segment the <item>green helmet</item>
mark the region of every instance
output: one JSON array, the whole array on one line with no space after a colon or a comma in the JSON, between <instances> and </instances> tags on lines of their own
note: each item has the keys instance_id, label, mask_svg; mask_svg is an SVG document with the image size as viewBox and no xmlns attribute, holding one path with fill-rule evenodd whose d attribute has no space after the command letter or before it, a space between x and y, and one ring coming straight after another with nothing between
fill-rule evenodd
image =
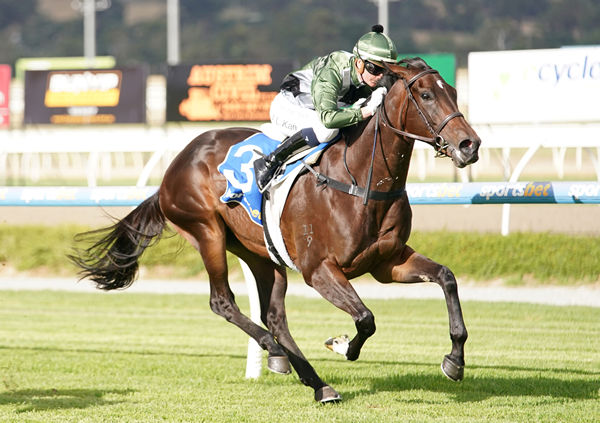
<instances>
[{"instance_id":1,"label":"green helmet","mask_svg":"<svg viewBox=\"0 0 600 423\"><path fill-rule=\"evenodd\" d=\"M374 62L396 63L397 53L396 48L393 42L388 36L383 33L383 25L373 25L372 31L362 36L355 45L353 50L353 54L362 60L366 60Z\"/></svg>"}]
</instances>

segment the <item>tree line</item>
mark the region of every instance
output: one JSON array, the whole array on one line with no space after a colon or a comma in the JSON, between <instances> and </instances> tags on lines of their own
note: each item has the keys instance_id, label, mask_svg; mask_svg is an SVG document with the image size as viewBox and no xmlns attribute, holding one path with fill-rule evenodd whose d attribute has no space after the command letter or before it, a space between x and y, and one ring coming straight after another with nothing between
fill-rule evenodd
<instances>
[{"instance_id":1,"label":"tree line","mask_svg":"<svg viewBox=\"0 0 600 423\"><path fill-rule=\"evenodd\" d=\"M370 0L180 0L181 60L185 63L204 61L247 62L258 61L303 63L315 56L339 49L350 50L358 38L377 22L377 2ZM569 45L591 45L600 43L600 2L592 0L401 0L389 2L389 34L396 43L399 51L406 54L443 52L456 54L459 65L466 65L468 52L489 50L553 48ZM110 8L96 14L96 54L115 56L119 65L148 64L154 72L163 72L166 59L166 0L112 0ZM59 23L42 10L38 0L0 0L0 63L13 64L19 57L60 56L83 55L83 23L80 14ZM125 19L126 9L136 2L165 4L163 13L150 19L137 19L130 23ZM71 0L64 0L64 7L70 7Z\"/></svg>"}]
</instances>

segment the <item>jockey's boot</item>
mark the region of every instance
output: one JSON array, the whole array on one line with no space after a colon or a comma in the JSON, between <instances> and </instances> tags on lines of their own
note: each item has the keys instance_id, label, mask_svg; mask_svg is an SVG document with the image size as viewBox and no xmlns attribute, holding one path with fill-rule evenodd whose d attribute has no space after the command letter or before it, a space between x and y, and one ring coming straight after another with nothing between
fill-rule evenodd
<instances>
[{"instance_id":1,"label":"jockey's boot","mask_svg":"<svg viewBox=\"0 0 600 423\"><path fill-rule=\"evenodd\" d=\"M311 139L309 131L301 130L287 138L271 153L254 161L254 169L256 178L256 182L260 192L263 193L268 187L277 170L282 166L286 159L294 154L305 150L314 146L314 142Z\"/></svg>"}]
</instances>

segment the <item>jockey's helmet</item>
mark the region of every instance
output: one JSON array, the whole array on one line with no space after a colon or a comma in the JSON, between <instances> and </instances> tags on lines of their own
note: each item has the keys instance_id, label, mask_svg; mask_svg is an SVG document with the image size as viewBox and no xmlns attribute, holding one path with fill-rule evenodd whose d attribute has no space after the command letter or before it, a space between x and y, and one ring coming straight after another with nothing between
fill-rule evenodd
<instances>
[{"instance_id":1,"label":"jockey's helmet","mask_svg":"<svg viewBox=\"0 0 600 423\"><path fill-rule=\"evenodd\" d=\"M353 54L364 61L369 61L381 64L383 62L392 63L396 63L397 53L396 48L393 42L388 36L383 33L383 25L373 25L372 31L362 36L355 45L353 50Z\"/></svg>"}]
</instances>

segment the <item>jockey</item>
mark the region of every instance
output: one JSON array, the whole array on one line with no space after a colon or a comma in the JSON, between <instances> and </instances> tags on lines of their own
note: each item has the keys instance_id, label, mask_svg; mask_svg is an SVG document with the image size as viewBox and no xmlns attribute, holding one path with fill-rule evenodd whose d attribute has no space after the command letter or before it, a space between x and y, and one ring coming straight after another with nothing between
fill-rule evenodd
<instances>
[{"instance_id":1,"label":"jockey","mask_svg":"<svg viewBox=\"0 0 600 423\"><path fill-rule=\"evenodd\" d=\"M382 25L373 25L372 31L362 36L355 45L352 53L344 51L335 51L326 56L316 58L301 69L289 74L284 78L280 91L272 102L270 112L271 122L288 137L270 155L257 159L254 163L257 184L261 193L267 188L271 180L286 159L294 154L335 138L341 128L356 124L374 115L387 91L385 87L376 88L384 73L384 63L395 63L397 56L396 48L392 40L384 34ZM363 106L364 100L370 96L370 100Z\"/></svg>"}]
</instances>

